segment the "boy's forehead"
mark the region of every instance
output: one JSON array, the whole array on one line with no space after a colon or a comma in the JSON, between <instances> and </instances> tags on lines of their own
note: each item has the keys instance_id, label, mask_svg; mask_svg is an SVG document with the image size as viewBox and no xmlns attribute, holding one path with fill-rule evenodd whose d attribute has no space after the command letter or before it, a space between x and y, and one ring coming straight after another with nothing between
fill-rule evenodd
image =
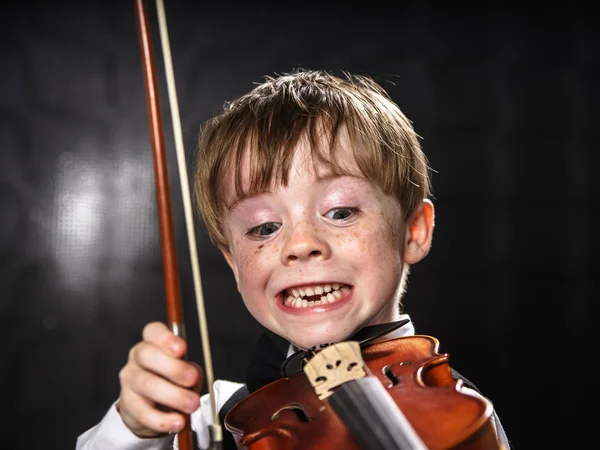
<instances>
[{"instance_id":1,"label":"boy's forehead","mask_svg":"<svg viewBox=\"0 0 600 450\"><path fill-rule=\"evenodd\" d=\"M342 127L339 132L333 148L329 147L329 140L323 135L316 149L310 142L308 137L304 136L300 139L296 146L291 149L293 160L288 172L297 171L302 174L314 176L317 180L330 178L343 175L363 176L354 156L355 149L346 129ZM223 184L225 204L230 206L247 196L260 193L261 192L252 192L253 175L256 168L253 161L260 154L260 148L253 147L248 141L243 148L239 171L236 170L234 164L228 174L227 179ZM282 169L278 166L270 168L273 175L268 189L274 189L283 182L275 175ZM236 190L236 177L239 181L242 191L241 197ZM317 156L317 154L324 156L325 161Z\"/></svg>"}]
</instances>

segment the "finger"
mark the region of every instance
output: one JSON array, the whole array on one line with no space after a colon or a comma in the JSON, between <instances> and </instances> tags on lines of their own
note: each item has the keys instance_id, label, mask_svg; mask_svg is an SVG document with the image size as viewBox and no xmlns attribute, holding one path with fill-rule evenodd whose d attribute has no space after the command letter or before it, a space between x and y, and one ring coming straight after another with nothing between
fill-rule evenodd
<instances>
[{"instance_id":1,"label":"finger","mask_svg":"<svg viewBox=\"0 0 600 450\"><path fill-rule=\"evenodd\" d=\"M204 379L204 372L200 365L194 362L190 362L190 364L194 366L198 373L198 377L197 381L194 386L191 387L191 389L198 393L201 393L203 385Z\"/></svg>"},{"instance_id":2,"label":"finger","mask_svg":"<svg viewBox=\"0 0 600 450\"><path fill-rule=\"evenodd\" d=\"M151 322L145 326L142 333L143 337L143 341L151 344L159 348L164 352L178 358L180 358L184 356L187 350L187 346L185 340L175 335L164 323L158 322Z\"/></svg>"},{"instance_id":3,"label":"finger","mask_svg":"<svg viewBox=\"0 0 600 450\"><path fill-rule=\"evenodd\" d=\"M134 364L143 369L150 371L163 377L181 386L189 388L193 387L199 382L201 382L201 371L198 366L189 362L171 356L153 345L143 342L135 346L130 356Z\"/></svg>"},{"instance_id":4,"label":"finger","mask_svg":"<svg viewBox=\"0 0 600 450\"><path fill-rule=\"evenodd\" d=\"M118 405L118 409L123 421L130 430L140 437L154 437L159 434L171 432L176 433L180 431L185 425L185 417L180 413L173 411L165 411L158 408L149 400L133 392L129 391L127 394L123 393Z\"/></svg>"},{"instance_id":5,"label":"finger","mask_svg":"<svg viewBox=\"0 0 600 450\"><path fill-rule=\"evenodd\" d=\"M200 394L191 390L178 386L148 371L137 369L131 375L133 380L129 385L130 389L136 394L143 398L166 407L185 413L191 414L199 408L200 400Z\"/></svg>"}]
</instances>

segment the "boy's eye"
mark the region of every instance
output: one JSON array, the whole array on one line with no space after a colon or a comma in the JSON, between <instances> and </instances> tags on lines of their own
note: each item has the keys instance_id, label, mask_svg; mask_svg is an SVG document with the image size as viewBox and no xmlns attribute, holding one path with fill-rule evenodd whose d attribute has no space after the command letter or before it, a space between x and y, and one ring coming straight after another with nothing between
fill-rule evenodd
<instances>
[{"instance_id":1,"label":"boy's eye","mask_svg":"<svg viewBox=\"0 0 600 450\"><path fill-rule=\"evenodd\" d=\"M356 214L357 208L345 207L343 208L336 208L332 209L325 214L326 217L335 220L343 220L348 218L351 216Z\"/></svg>"},{"instance_id":2,"label":"boy's eye","mask_svg":"<svg viewBox=\"0 0 600 450\"><path fill-rule=\"evenodd\" d=\"M259 236L267 236L273 233L279 229L280 225L276 223L267 223L251 228L248 232L249 235Z\"/></svg>"}]
</instances>

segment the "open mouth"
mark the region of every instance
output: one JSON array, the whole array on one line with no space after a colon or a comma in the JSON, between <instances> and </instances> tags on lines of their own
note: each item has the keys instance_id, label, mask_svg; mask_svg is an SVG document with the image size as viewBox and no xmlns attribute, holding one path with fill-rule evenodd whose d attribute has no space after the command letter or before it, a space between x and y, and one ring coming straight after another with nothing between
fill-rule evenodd
<instances>
[{"instance_id":1,"label":"open mouth","mask_svg":"<svg viewBox=\"0 0 600 450\"><path fill-rule=\"evenodd\" d=\"M332 284L314 285L302 287L297 287L285 290L281 292L281 296L284 306L296 308L306 308L319 305L325 305L337 302L350 292L351 286L338 283L330 283Z\"/></svg>"}]
</instances>

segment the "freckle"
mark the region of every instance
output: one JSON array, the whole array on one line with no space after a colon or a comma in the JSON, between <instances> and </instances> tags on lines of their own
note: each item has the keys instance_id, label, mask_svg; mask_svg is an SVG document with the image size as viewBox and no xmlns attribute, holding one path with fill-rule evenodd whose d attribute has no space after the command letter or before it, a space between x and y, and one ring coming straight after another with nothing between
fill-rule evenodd
<instances>
[{"instance_id":1,"label":"freckle","mask_svg":"<svg viewBox=\"0 0 600 450\"><path fill-rule=\"evenodd\" d=\"M259 245L258 249L262 249L264 246L264 244L260 244L262 245Z\"/></svg>"}]
</instances>

